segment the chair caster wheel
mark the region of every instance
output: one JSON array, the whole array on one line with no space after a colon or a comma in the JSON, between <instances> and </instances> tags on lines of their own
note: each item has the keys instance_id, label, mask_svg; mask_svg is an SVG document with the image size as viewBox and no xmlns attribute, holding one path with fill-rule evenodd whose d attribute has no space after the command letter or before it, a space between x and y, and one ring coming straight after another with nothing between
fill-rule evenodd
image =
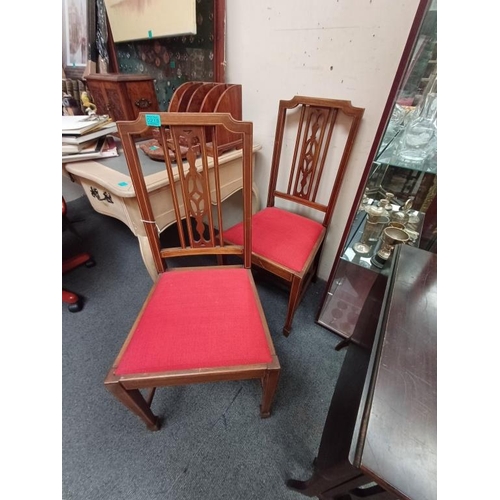
<instances>
[{"instance_id":1,"label":"chair caster wheel","mask_svg":"<svg viewBox=\"0 0 500 500\"><path fill-rule=\"evenodd\" d=\"M82 307L82 303L79 301L78 302L71 304L68 305L68 310L73 313L81 311Z\"/></svg>"}]
</instances>

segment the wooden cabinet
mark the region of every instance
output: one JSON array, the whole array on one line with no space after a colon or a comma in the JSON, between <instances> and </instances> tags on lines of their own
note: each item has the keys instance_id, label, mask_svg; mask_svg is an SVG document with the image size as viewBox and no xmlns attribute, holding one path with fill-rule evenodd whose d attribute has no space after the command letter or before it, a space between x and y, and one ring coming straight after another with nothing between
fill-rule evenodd
<instances>
[{"instance_id":1,"label":"wooden cabinet","mask_svg":"<svg viewBox=\"0 0 500 500\"><path fill-rule=\"evenodd\" d=\"M91 74L86 77L86 84L99 114L109 114L114 121L125 120L135 120L140 112L158 112L159 108L153 80L152 76L129 74Z\"/></svg>"}]
</instances>

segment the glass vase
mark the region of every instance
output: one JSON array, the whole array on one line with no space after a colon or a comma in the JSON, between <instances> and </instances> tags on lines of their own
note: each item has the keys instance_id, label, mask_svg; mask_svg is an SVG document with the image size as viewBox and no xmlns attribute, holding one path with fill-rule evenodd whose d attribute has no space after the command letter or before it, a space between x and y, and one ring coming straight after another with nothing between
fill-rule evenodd
<instances>
[{"instance_id":1,"label":"glass vase","mask_svg":"<svg viewBox=\"0 0 500 500\"><path fill-rule=\"evenodd\" d=\"M400 164L410 168L421 170L426 170L425 164L434 156L437 150L437 93L429 93L426 98L420 111L415 112L401 135L401 138L396 148L395 154Z\"/></svg>"}]
</instances>

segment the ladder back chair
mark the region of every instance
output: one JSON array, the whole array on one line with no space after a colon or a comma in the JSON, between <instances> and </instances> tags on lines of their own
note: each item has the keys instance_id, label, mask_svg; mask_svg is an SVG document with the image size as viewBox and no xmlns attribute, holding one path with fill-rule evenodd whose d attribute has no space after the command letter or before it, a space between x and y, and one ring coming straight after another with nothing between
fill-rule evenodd
<instances>
[{"instance_id":1,"label":"ladder back chair","mask_svg":"<svg viewBox=\"0 0 500 500\"><path fill-rule=\"evenodd\" d=\"M163 112L152 114L142 112L135 121L116 122L143 222L153 254L158 276L104 382L106 388L129 409L144 421L149 430L160 429L160 420L152 411L151 405L157 387L207 382L254 379L260 379L263 392L260 408L261 417L269 417L280 373L280 366L251 272L251 205L253 123L234 120L229 113L177 113ZM225 244L221 196L216 128L221 126L242 137L243 215L244 236L243 245ZM155 218L156 214L147 189L141 165L146 156L139 151L136 143L152 121L158 126L160 143L165 151L164 162L169 185L178 187L164 191L171 197L179 239L175 247L162 242ZM222 256L237 255L236 264L222 266ZM179 257L189 257L189 268L185 260L178 265Z\"/></svg>"},{"instance_id":2,"label":"ladder back chair","mask_svg":"<svg viewBox=\"0 0 500 500\"><path fill-rule=\"evenodd\" d=\"M253 215L252 252L253 266L262 269L275 276L289 287L289 299L283 333L287 337L291 331L294 314L309 283L317 278L317 271L323 244L339 194L351 151L355 140L364 109L352 106L349 101L301 96L296 96L289 100L281 100L279 106L266 207ZM226 242L241 245L244 235L243 224L237 224L225 232ZM343 149L337 162L331 161L334 132L338 130L338 137L344 137ZM286 148L288 155L286 161L282 161L282 153ZM275 206L278 199L281 206Z\"/></svg>"}]
</instances>

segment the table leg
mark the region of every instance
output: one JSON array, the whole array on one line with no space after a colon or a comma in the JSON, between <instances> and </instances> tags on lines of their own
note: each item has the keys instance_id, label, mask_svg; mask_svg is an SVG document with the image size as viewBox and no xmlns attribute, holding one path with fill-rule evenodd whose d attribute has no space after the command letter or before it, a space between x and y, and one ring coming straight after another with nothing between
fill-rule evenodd
<instances>
[{"instance_id":1,"label":"table leg","mask_svg":"<svg viewBox=\"0 0 500 500\"><path fill-rule=\"evenodd\" d=\"M148 240L147 236L138 235L137 237L138 239L140 250L143 261L150 276L153 281L155 281L158 275L151 250Z\"/></svg>"}]
</instances>

